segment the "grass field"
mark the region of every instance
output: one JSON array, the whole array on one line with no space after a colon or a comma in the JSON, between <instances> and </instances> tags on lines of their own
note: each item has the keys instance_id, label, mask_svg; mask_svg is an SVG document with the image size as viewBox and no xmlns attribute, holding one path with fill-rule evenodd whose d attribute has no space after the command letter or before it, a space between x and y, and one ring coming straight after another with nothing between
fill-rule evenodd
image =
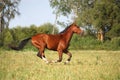
<instances>
[{"instance_id":1,"label":"grass field","mask_svg":"<svg viewBox=\"0 0 120 80\"><path fill-rule=\"evenodd\" d=\"M81 50L75 51L71 51L73 55L72 59L70 64L65 65L63 62L65 62L67 57L68 56L64 54L63 59L64 60L60 63L47 64L39 58L36 55L37 52L31 51L2 51L1 49L0 54L0 80L120 80L120 51L94 51L90 50L86 51L79 51ZM50 51L46 51L46 57L50 60L55 60L59 57L58 56L57 52Z\"/></svg>"}]
</instances>

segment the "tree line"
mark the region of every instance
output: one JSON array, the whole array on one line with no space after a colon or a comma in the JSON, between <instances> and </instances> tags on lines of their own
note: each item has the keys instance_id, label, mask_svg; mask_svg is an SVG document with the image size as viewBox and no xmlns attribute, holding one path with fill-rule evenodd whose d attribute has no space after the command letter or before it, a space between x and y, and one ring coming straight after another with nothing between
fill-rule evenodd
<instances>
[{"instance_id":1,"label":"tree line","mask_svg":"<svg viewBox=\"0 0 120 80\"><path fill-rule=\"evenodd\" d=\"M3 42L1 46L0 44L0 48L9 50L9 44L15 45L15 46L19 44L20 41L24 39L40 33L52 34L53 28L54 26L55 31L55 34L59 34L59 32L58 28L53 25L50 23L45 23L45 24L38 26L34 25L28 26L22 27L24 26L17 26L13 28L7 29L4 30L4 37L2 42ZM84 36L81 36L74 34L70 43L70 47L69 47L72 51L72 49L77 50L75 49L81 50L79 49L84 50L119 50L120 48L120 37L115 37L110 40L108 39L106 40L102 43L101 41L97 40L97 37L91 33L90 34L89 30L86 30ZM37 49L33 47L35 46L32 46L31 42L29 42L26 47L25 50L35 50Z\"/></svg>"},{"instance_id":2,"label":"tree line","mask_svg":"<svg viewBox=\"0 0 120 80\"><path fill-rule=\"evenodd\" d=\"M50 23L46 23L44 24L39 26L33 25L24 27L22 26L17 26L13 28L7 29L5 29L3 33L4 35L2 41L0 45L2 47L3 46L8 47L9 44L18 44L21 40L26 38L31 37L34 35L41 33L52 34L53 29L52 31L53 28L53 26L55 30L55 32L53 33L57 34L58 32L58 28L53 25Z\"/></svg>"}]
</instances>

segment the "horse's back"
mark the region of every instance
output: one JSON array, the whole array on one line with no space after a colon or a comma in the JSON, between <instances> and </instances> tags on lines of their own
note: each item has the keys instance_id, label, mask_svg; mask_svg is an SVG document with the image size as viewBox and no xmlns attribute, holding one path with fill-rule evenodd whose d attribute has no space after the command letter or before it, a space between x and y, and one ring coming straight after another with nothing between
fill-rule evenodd
<instances>
[{"instance_id":1,"label":"horse's back","mask_svg":"<svg viewBox=\"0 0 120 80\"><path fill-rule=\"evenodd\" d=\"M32 37L32 43L35 47L37 45L38 47L38 44L40 48L41 46L47 48L51 50L57 50L57 48L61 39L61 36L59 35L45 34L38 34Z\"/></svg>"},{"instance_id":2,"label":"horse's back","mask_svg":"<svg viewBox=\"0 0 120 80\"><path fill-rule=\"evenodd\" d=\"M48 38L46 36L48 35L44 34L37 34L33 36L32 35L32 39L33 43L35 41L43 40L44 38Z\"/></svg>"},{"instance_id":3,"label":"horse's back","mask_svg":"<svg viewBox=\"0 0 120 80\"><path fill-rule=\"evenodd\" d=\"M33 36L32 37L31 41L34 46L38 48L42 47L42 45L46 45L43 43L45 42L44 39L47 35L45 34L37 34Z\"/></svg>"}]
</instances>

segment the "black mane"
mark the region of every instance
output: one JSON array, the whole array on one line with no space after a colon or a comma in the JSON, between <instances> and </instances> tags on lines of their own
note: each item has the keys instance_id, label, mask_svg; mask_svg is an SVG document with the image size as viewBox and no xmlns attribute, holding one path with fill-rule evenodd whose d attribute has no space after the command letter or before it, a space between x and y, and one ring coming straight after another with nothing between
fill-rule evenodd
<instances>
[{"instance_id":1,"label":"black mane","mask_svg":"<svg viewBox=\"0 0 120 80\"><path fill-rule=\"evenodd\" d=\"M60 32L60 34L65 32L68 28L70 28L72 24L70 25L64 29L64 30Z\"/></svg>"}]
</instances>

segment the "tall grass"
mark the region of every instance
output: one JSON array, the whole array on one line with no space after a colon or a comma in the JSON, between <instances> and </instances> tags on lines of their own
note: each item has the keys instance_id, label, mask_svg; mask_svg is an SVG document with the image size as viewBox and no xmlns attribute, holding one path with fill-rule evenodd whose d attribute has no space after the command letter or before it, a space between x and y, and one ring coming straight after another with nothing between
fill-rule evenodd
<instances>
[{"instance_id":1,"label":"tall grass","mask_svg":"<svg viewBox=\"0 0 120 80\"><path fill-rule=\"evenodd\" d=\"M18 51L20 52L12 51L0 51L0 80L120 80L120 55L120 51L94 51L90 50L86 51L75 50L77 51L72 50L73 56L70 64L66 65L63 62L67 59L68 56L64 54L63 59L63 60L64 61L60 63L47 64L42 60L36 56L36 53L38 52L30 51ZM46 51L46 56L48 59L49 60L54 60L58 59L58 55L57 52L50 51Z\"/></svg>"}]
</instances>

